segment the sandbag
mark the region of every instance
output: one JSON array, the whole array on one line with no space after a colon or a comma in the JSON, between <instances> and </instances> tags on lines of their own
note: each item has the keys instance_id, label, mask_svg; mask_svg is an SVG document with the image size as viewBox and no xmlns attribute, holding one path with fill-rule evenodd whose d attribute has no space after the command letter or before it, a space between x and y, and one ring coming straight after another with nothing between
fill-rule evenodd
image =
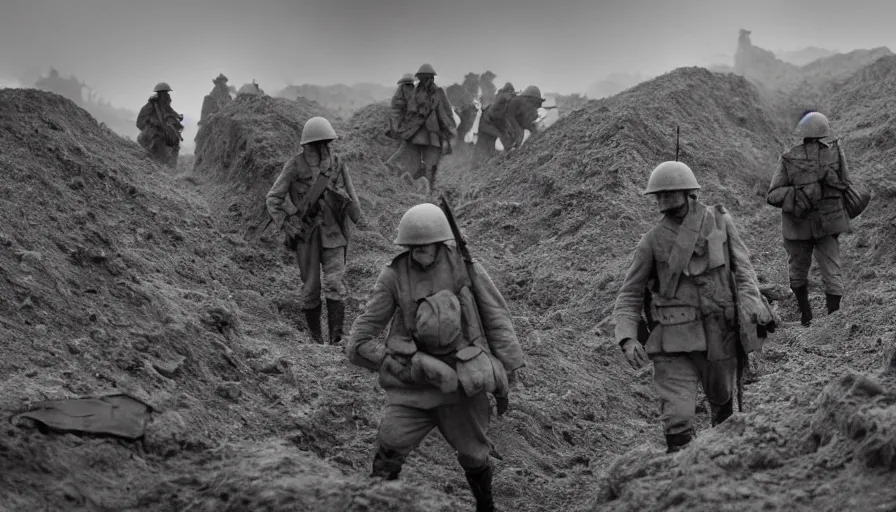
<instances>
[{"instance_id":1,"label":"sandbag","mask_svg":"<svg viewBox=\"0 0 896 512\"><path fill-rule=\"evenodd\" d=\"M434 357L422 352L416 352L411 359L411 378L416 383L433 385L439 388L442 393L448 394L457 391L458 385L458 377L456 372L449 365Z\"/></svg>"},{"instance_id":2,"label":"sandbag","mask_svg":"<svg viewBox=\"0 0 896 512\"><path fill-rule=\"evenodd\" d=\"M502 364L487 352L476 346L469 346L457 352L456 357L458 361L456 371L461 386L467 396L473 396L482 392L492 393L501 396L506 395L509 387L506 372Z\"/></svg>"},{"instance_id":3,"label":"sandbag","mask_svg":"<svg viewBox=\"0 0 896 512\"><path fill-rule=\"evenodd\" d=\"M847 187L843 194L843 199L844 207L850 219L853 219L861 214L870 202L871 196L870 192L861 184L856 182L846 181Z\"/></svg>"},{"instance_id":4,"label":"sandbag","mask_svg":"<svg viewBox=\"0 0 896 512\"><path fill-rule=\"evenodd\" d=\"M149 423L153 410L151 406L138 399L126 394L116 394L93 398L42 401L38 403L29 411L19 414L14 418L27 418L37 422L49 429L57 431L109 435L136 441L144 436L145 427Z\"/></svg>"}]
</instances>

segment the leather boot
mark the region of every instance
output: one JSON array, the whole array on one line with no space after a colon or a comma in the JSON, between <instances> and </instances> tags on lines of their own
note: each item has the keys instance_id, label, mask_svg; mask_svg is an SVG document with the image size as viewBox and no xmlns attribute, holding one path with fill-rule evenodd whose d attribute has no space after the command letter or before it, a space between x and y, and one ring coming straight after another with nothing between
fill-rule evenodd
<instances>
[{"instance_id":1,"label":"leather boot","mask_svg":"<svg viewBox=\"0 0 896 512\"><path fill-rule=\"evenodd\" d=\"M329 330L329 340L331 345L336 345L342 342L344 325L345 304L343 301L327 299L328 328Z\"/></svg>"},{"instance_id":2,"label":"leather boot","mask_svg":"<svg viewBox=\"0 0 896 512\"><path fill-rule=\"evenodd\" d=\"M792 287L792 290L796 298L801 315L801 324L804 326L809 326L813 317L811 307L808 296L808 287L804 285L800 287Z\"/></svg>"},{"instance_id":3,"label":"leather boot","mask_svg":"<svg viewBox=\"0 0 896 512\"><path fill-rule=\"evenodd\" d=\"M828 314L831 314L839 310L840 306L841 295L837 295L826 293L826 303Z\"/></svg>"},{"instance_id":4,"label":"leather boot","mask_svg":"<svg viewBox=\"0 0 896 512\"><path fill-rule=\"evenodd\" d=\"M394 451L379 447L375 455L372 465L372 470L371 477L376 477L383 478L387 480L396 480L401 470L403 462L403 458L398 456Z\"/></svg>"},{"instance_id":5,"label":"leather boot","mask_svg":"<svg viewBox=\"0 0 896 512\"><path fill-rule=\"evenodd\" d=\"M323 343L322 338L321 316L322 306L320 305L312 309L307 309L303 310L312 340L316 343Z\"/></svg>"},{"instance_id":6,"label":"leather boot","mask_svg":"<svg viewBox=\"0 0 896 512\"><path fill-rule=\"evenodd\" d=\"M667 449L667 453L672 453L677 452L684 448L693 438L694 433L692 429L684 432L676 434L666 434Z\"/></svg>"},{"instance_id":7,"label":"leather boot","mask_svg":"<svg viewBox=\"0 0 896 512\"><path fill-rule=\"evenodd\" d=\"M733 413L733 400L729 400L726 404L719 406L710 403L711 413L711 425L714 427L720 424L730 417Z\"/></svg>"},{"instance_id":8,"label":"leather boot","mask_svg":"<svg viewBox=\"0 0 896 512\"><path fill-rule=\"evenodd\" d=\"M493 469L493 465L489 465L485 468L477 471L466 471L465 475L476 501L476 512L495 512L492 491Z\"/></svg>"}]
</instances>

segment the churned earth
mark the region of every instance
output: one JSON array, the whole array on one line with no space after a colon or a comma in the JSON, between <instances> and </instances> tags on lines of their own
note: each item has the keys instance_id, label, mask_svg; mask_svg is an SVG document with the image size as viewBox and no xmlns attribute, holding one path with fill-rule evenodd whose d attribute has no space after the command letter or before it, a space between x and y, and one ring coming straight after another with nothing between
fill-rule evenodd
<instances>
[{"instance_id":1,"label":"churned earth","mask_svg":"<svg viewBox=\"0 0 896 512\"><path fill-rule=\"evenodd\" d=\"M738 77L697 68L679 69L572 112L520 148L471 169L462 150L446 159L442 180L474 255L482 261L510 303L528 362L506 416L494 419L491 430L497 459L495 495L502 510L891 510L896 504L893 476L896 445L896 382L879 374L894 352L893 200L896 184L889 176L893 153L896 57L884 57L836 84L806 107L827 110L845 145L853 176L872 187L876 197L843 242L848 290L842 311L828 318L819 277L814 270L810 288L817 319L809 329L797 327L794 302L789 293L777 210L765 205L764 194L778 155L787 146L801 101ZM328 111L311 101L258 97L234 102L203 126L203 148L174 171L152 164L137 145L104 129L85 112L59 96L31 90L1 90L0 95L0 275L0 411L9 416L40 400L128 392L155 408L144 442L42 432L20 421L0 429L0 500L9 510L472 510L467 484L447 444L434 433L409 460L398 482L381 483L367 478L384 397L373 373L349 365L341 348L311 344L301 320L297 270L274 228L265 226L264 195L286 159L297 151L303 121ZM679 454L666 455L649 370L631 371L613 341L612 304L637 240L659 217L642 191L651 168L675 157L675 126L681 129L679 158L695 169L705 201L727 206L751 249L761 282L787 324L769 339L759 364L760 380L747 388L748 411L711 430L705 417L697 441ZM414 204L435 199L381 165L397 143L380 135L389 107L375 103L336 123L337 149L349 166L365 212L350 246L348 319L358 315L381 267L396 253L391 241L401 213Z\"/></svg>"}]
</instances>

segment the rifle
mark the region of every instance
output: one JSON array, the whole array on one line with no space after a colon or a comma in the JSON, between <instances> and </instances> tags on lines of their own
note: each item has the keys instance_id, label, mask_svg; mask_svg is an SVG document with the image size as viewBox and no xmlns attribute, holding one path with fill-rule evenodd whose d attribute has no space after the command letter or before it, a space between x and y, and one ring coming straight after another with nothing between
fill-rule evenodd
<instances>
[{"instance_id":1,"label":"rifle","mask_svg":"<svg viewBox=\"0 0 896 512\"><path fill-rule=\"evenodd\" d=\"M445 214L452 231L458 249L462 257L467 264L472 264L472 258L467 246L467 244L462 235L457 224L452 210L443 191L440 195L440 206Z\"/></svg>"},{"instance_id":2,"label":"rifle","mask_svg":"<svg viewBox=\"0 0 896 512\"><path fill-rule=\"evenodd\" d=\"M472 272L470 268L473 264L472 258L465 241L460 231L449 203L443 191L440 195L440 206L445 214L452 231L456 245L465 263L466 269L472 284ZM499 414L504 414L500 411L508 409L509 404L509 400L507 396L499 396L495 395L496 402ZM473 293L480 322L483 315L479 307L479 301L474 292ZM512 385L512 380L516 378L508 374L508 379Z\"/></svg>"},{"instance_id":3,"label":"rifle","mask_svg":"<svg viewBox=\"0 0 896 512\"><path fill-rule=\"evenodd\" d=\"M676 146L675 161L678 161L679 157L679 143L680 127L676 125Z\"/></svg>"}]
</instances>

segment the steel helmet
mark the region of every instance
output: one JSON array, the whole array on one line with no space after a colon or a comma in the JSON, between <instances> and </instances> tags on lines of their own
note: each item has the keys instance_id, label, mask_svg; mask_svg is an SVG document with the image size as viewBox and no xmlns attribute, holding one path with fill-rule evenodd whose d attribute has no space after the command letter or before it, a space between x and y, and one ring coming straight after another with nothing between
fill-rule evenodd
<instances>
[{"instance_id":1,"label":"steel helmet","mask_svg":"<svg viewBox=\"0 0 896 512\"><path fill-rule=\"evenodd\" d=\"M514 92L515 88L511 82L506 82L504 86L503 86L501 90L505 92Z\"/></svg>"},{"instance_id":2,"label":"steel helmet","mask_svg":"<svg viewBox=\"0 0 896 512\"><path fill-rule=\"evenodd\" d=\"M302 131L301 140L301 145L319 141L331 141L337 138L336 133L328 120L322 117L317 116L311 118L305 123Z\"/></svg>"},{"instance_id":3,"label":"steel helmet","mask_svg":"<svg viewBox=\"0 0 896 512\"><path fill-rule=\"evenodd\" d=\"M262 94L256 83L246 83L238 89L238 94L243 95L260 95Z\"/></svg>"},{"instance_id":4,"label":"steel helmet","mask_svg":"<svg viewBox=\"0 0 896 512\"><path fill-rule=\"evenodd\" d=\"M831 131L828 119L822 114L818 112L809 112L802 117L797 126L797 134L803 138L820 138L831 136Z\"/></svg>"},{"instance_id":5,"label":"steel helmet","mask_svg":"<svg viewBox=\"0 0 896 512\"><path fill-rule=\"evenodd\" d=\"M543 99L540 89L536 86L530 85L520 94L521 96L530 97L538 99Z\"/></svg>"},{"instance_id":6,"label":"steel helmet","mask_svg":"<svg viewBox=\"0 0 896 512\"><path fill-rule=\"evenodd\" d=\"M416 74L416 75L427 74L436 75L436 73L432 65L431 65L427 63L423 63L425 64L421 65Z\"/></svg>"},{"instance_id":7,"label":"steel helmet","mask_svg":"<svg viewBox=\"0 0 896 512\"><path fill-rule=\"evenodd\" d=\"M226 76L221 73L214 80L213 78L213 83L217 84L218 83L225 83L229 80Z\"/></svg>"},{"instance_id":8,"label":"steel helmet","mask_svg":"<svg viewBox=\"0 0 896 512\"><path fill-rule=\"evenodd\" d=\"M172 91L171 87L165 82L160 82L154 87L153 92L165 92Z\"/></svg>"},{"instance_id":9,"label":"steel helmet","mask_svg":"<svg viewBox=\"0 0 896 512\"><path fill-rule=\"evenodd\" d=\"M408 83L412 83L416 80L415 79L414 75L410 73L405 73L398 81L397 83L400 84Z\"/></svg>"},{"instance_id":10,"label":"steel helmet","mask_svg":"<svg viewBox=\"0 0 896 512\"><path fill-rule=\"evenodd\" d=\"M410 246L419 245L426 245L455 239L447 218L442 209L432 203L423 203L410 208L403 216L399 224L394 244Z\"/></svg>"},{"instance_id":11,"label":"steel helmet","mask_svg":"<svg viewBox=\"0 0 896 512\"><path fill-rule=\"evenodd\" d=\"M665 191L686 190L693 190L701 188L696 179L692 171L686 164L676 161L666 161L654 168L649 178L648 184L644 194L652 194Z\"/></svg>"}]
</instances>

